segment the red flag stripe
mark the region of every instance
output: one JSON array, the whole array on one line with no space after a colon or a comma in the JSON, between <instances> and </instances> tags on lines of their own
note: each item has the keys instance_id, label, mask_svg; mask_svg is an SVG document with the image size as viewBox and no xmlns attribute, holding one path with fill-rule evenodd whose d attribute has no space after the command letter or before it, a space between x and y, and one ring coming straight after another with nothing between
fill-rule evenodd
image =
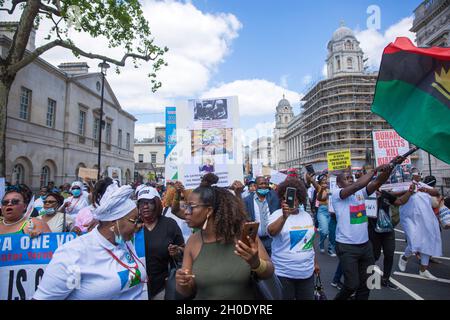
<instances>
[{"instance_id":1,"label":"red flag stripe","mask_svg":"<svg viewBox=\"0 0 450 320\"><path fill-rule=\"evenodd\" d=\"M398 37L394 43L390 43L384 50L384 54L393 54L402 51L406 51L412 53L430 56L436 59L450 61L450 48L437 47L425 48L419 48L414 45L409 38L403 37Z\"/></svg>"}]
</instances>

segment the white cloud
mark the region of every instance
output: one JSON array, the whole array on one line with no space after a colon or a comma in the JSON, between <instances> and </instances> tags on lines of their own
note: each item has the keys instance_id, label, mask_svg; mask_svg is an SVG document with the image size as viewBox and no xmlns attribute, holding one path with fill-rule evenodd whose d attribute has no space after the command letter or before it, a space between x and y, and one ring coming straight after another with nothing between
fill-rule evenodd
<instances>
[{"instance_id":1,"label":"white cloud","mask_svg":"<svg viewBox=\"0 0 450 320\"><path fill-rule=\"evenodd\" d=\"M146 123L136 124L135 127L135 139L141 140L145 138L149 138L154 137L155 133L155 127L164 126L166 125L160 122L153 122L151 123Z\"/></svg>"},{"instance_id":2,"label":"white cloud","mask_svg":"<svg viewBox=\"0 0 450 320\"><path fill-rule=\"evenodd\" d=\"M240 111L241 116L251 115L255 116L266 115L273 115L277 104L284 94L290 102L292 106L297 105L303 96L295 92L288 90L277 85L275 83L260 79L253 79L249 80L237 80L233 82L220 85L220 86L213 88L202 94L202 98L207 98L223 96L238 96Z\"/></svg>"},{"instance_id":3,"label":"white cloud","mask_svg":"<svg viewBox=\"0 0 450 320\"><path fill-rule=\"evenodd\" d=\"M171 0L158 1L154 0L142 1L144 15L149 22L156 44L169 47L169 51L163 58L170 64L158 71L158 79L163 85L156 94L152 93L150 80L146 75L151 72L151 63L142 63L139 69L134 68L131 60L127 60L127 65L121 69L121 73L117 75L112 67L108 73L107 78L116 94L123 108L130 112L148 112L161 111L163 107L174 102L176 98L197 96L208 88L210 79L230 52L233 40L237 37L242 25L234 15L227 13L205 13L196 8L190 1L184 3ZM82 50L105 55L121 60L124 51L119 48L108 48L106 40L102 37L92 38L88 35L70 31L70 37ZM54 48L46 53L41 57L55 65L71 61L87 61L90 67L90 72L98 72L98 61L85 58L78 59L74 57L70 51L60 48ZM36 45L39 46L48 42L45 38L52 23L45 19L41 23L36 39Z\"/></svg>"},{"instance_id":4,"label":"white cloud","mask_svg":"<svg viewBox=\"0 0 450 320\"><path fill-rule=\"evenodd\" d=\"M325 79L328 78L328 69L327 64L324 64L322 70L322 75Z\"/></svg>"},{"instance_id":5,"label":"white cloud","mask_svg":"<svg viewBox=\"0 0 450 320\"><path fill-rule=\"evenodd\" d=\"M309 85L312 81L312 76L309 74L305 76L302 79L302 84L305 85Z\"/></svg>"},{"instance_id":6,"label":"white cloud","mask_svg":"<svg viewBox=\"0 0 450 320\"><path fill-rule=\"evenodd\" d=\"M280 86L287 89L288 87L288 80L287 82L289 75L282 75L280 78Z\"/></svg>"},{"instance_id":7,"label":"white cloud","mask_svg":"<svg viewBox=\"0 0 450 320\"><path fill-rule=\"evenodd\" d=\"M374 29L368 29L360 31L356 30L355 33L356 38L360 41L360 45L365 54L368 58L368 66L372 68L378 69L380 65L383 51L386 46L391 42L395 41L396 37L407 37L415 43L415 34L409 31L411 29L414 17L410 16L403 19L397 23L389 27L384 33L384 34Z\"/></svg>"}]
</instances>

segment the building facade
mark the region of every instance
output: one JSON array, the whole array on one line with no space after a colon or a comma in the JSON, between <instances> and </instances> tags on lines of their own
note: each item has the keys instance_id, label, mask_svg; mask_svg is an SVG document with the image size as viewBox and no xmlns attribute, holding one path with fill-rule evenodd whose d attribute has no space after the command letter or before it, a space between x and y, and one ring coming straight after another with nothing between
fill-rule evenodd
<instances>
[{"instance_id":1,"label":"building facade","mask_svg":"<svg viewBox=\"0 0 450 320\"><path fill-rule=\"evenodd\" d=\"M276 108L275 121L275 126L273 134L273 165L275 169L284 169L287 165L287 150L285 140L285 136L294 117L294 113L289 101L288 101L283 94L283 98L279 102Z\"/></svg>"},{"instance_id":2,"label":"building facade","mask_svg":"<svg viewBox=\"0 0 450 320\"><path fill-rule=\"evenodd\" d=\"M82 62L62 64L58 68L39 58L19 71L11 88L7 109L6 152L6 180L12 184L24 183L35 189L53 180L56 185L77 180L79 167L97 168L98 152L98 140L102 74L97 72L89 73L87 64ZM133 146L135 118L123 110L107 80L105 80L104 109L104 123L102 135L102 159L101 172L107 172L108 167L120 167L122 172L122 181L130 182L134 169ZM0 34L0 44L2 55L6 53L11 43L7 33ZM33 48L35 44L29 44L28 48Z\"/></svg>"},{"instance_id":3,"label":"building facade","mask_svg":"<svg viewBox=\"0 0 450 320\"><path fill-rule=\"evenodd\" d=\"M428 0L422 2L414 11L414 17L413 26L410 31L416 33L416 42L419 47L429 47L433 46L450 47L450 0ZM419 158L417 166L425 175L433 174L437 180L437 187L446 194L450 194L450 165L439 160L433 156L429 156L424 150L418 150Z\"/></svg>"},{"instance_id":4,"label":"building facade","mask_svg":"<svg viewBox=\"0 0 450 320\"><path fill-rule=\"evenodd\" d=\"M155 127L155 137L138 142L134 144L135 175L137 175L142 183L159 180L159 179L164 177L165 167L165 154L166 150L165 145L165 127Z\"/></svg>"},{"instance_id":5,"label":"building facade","mask_svg":"<svg viewBox=\"0 0 450 320\"><path fill-rule=\"evenodd\" d=\"M252 165L258 164L271 167L273 165L272 152L272 137L261 137L251 142L251 161Z\"/></svg>"},{"instance_id":6,"label":"building facade","mask_svg":"<svg viewBox=\"0 0 450 320\"><path fill-rule=\"evenodd\" d=\"M283 126L284 131L280 139L285 147L285 157L280 157L277 169L298 168L307 164L312 164L317 171L327 168L327 152L336 150L351 149L352 167L360 167L365 164L367 151L372 152L372 131L391 128L385 121L370 112L377 78L377 74L366 74L364 67L363 52L352 30L342 25L334 33L328 44L327 66L328 78L315 84L302 100L305 102L301 114L293 118L287 125Z\"/></svg>"}]
</instances>

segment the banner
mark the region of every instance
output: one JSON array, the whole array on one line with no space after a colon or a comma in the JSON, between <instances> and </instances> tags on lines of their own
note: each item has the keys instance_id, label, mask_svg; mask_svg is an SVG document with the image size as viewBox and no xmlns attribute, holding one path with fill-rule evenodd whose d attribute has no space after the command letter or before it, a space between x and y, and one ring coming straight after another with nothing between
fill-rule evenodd
<instances>
[{"instance_id":1,"label":"banner","mask_svg":"<svg viewBox=\"0 0 450 320\"><path fill-rule=\"evenodd\" d=\"M93 169L85 168L80 167L79 170L78 177L83 179L83 180L87 179L94 180L96 181L98 177L98 171L97 169Z\"/></svg>"},{"instance_id":2,"label":"banner","mask_svg":"<svg viewBox=\"0 0 450 320\"><path fill-rule=\"evenodd\" d=\"M392 159L399 155L405 154L410 149L408 141L399 136L395 130L392 129L390 130L372 131L373 139L373 143L376 165L377 166L389 163ZM411 164L410 156L401 165L406 165Z\"/></svg>"},{"instance_id":3,"label":"banner","mask_svg":"<svg viewBox=\"0 0 450 320\"><path fill-rule=\"evenodd\" d=\"M202 176L207 173L215 173L219 178L218 186L225 187L230 185L236 180L243 181L243 166L241 138L238 133L239 125L239 109L237 97L227 97L199 100L191 100L177 103L176 111L177 115L176 119L178 176L187 190L198 187Z\"/></svg>"},{"instance_id":4,"label":"banner","mask_svg":"<svg viewBox=\"0 0 450 320\"><path fill-rule=\"evenodd\" d=\"M178 180L177 150L176 149L177 142L176 125L176 107L166 107L166 112L165 116L166 124L165 153L165 177L167 183L173 180Z\"/></svg>"},{"instance_id":5,"label":"banner","mask_svg":"<svg viewBox=\"0 0 450 320\"><path fill-rule=\"evenodd\" d=\"M44 274L46 267L50 262L56 249L67 242L71 241L78 236L74 233L46 233L35 238L31 238L24 234L0 235L0 300L30 300L33 296ZM145 266L145 246L143 228L135 236L134 242L137 255ZM147 300L147 286L145 284L142 298Z\"/></svg>"},{"instance_id":6,"label":"banner","mask_svg":"<svg viewBox=\"0 0 450 320\"><path fill-rule=\"evenodd\" d=\"M351 154L350 149L346 149L348 150L343 150L337 151L327 152L327 156L328 170L331 171L343 170L347 169L352 166L351 165Z\"/></svg>"}]
</instances>

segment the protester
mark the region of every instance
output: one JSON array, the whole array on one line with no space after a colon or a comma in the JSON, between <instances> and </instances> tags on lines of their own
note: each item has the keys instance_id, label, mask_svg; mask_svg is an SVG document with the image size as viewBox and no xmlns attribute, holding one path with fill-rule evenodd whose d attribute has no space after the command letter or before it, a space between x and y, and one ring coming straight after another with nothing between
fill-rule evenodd
<instances>
[{"instance_id":1,"label":"protester","mask_svg":"<svg viewBox=\"0 0 450 320\"><path fill-rule=\"evenodd\" d=\"M51 231L47 224L39 219L30 217L28 212L27 214L27 208L30 200L26 190L22 191L11 190L6 192L2 200L2 214L3 218L0 224L0 235L27 234L32 237L36 237L43 233L47 233Z\"/></svg>"},{"instance_id":2,"label":"protester","mask_svg":"<svg viewBox=\"0 0 450 320\"><path fill-rule=\"evenodd\" d=\"M39 219L45 222L49 227L52 232L63 232L71 229L71 227L73 224L73 218L59 210L63 206L64 198L60 194L51 192L47 194L47 196L44 202L44 206L39 212Z\"/></svg>"},{"instance_id":3,"label":"protester","mask_svg":"<svg viewBox=\"0 0 450 320\"><path fill-rule=\"evenodd\" d=\"M307 182L312 184L315 189L317 193L317 199L319 203L319 209L318 207L317 217L319 225L319 231L320 235L319 248L321 253L325 253L325 241L330 234L328 245L328 254L334 257L336 256L335 251L335 237L332 237L330 231L330 226L335 229L335 216L333 222L331 216L328 209L328 197L329 193L328 184L328 179L327 175L323 174L318 177L318 182L316 182L312 175L306 173L306 178ZM330 225L333 223L333 226Z\"/></svg>"},{"instance_id":4,"label":"protester","mask_svg":"<svg viewBox=\"0 0 450 320\"><path fill-rule=\"evenodd\" d=\"M55 185L54 181L49 181L47 185L47 188L48 192L57 193L61 192L60 191Z\"/></svg>"},{"instance_id":5,"label":"protester","mask_svg":"<svg viewBox=\"0 0 450 320\"><path fill-rule=\"evenodd\" d=\"M42 209L44 205L44 201L48 193L48 188L45 186L44 186L40 188L37 199L35 199L34 203L34 207L38 212Z\"/></svg>"},{"instance_id":6,"label":"protester","mask_svg":"<svg viewBox=\"0 0 450 320\"><path fill-rule=\"evenodd\" d=\"M191 236L185 249L182 268L176 271L176 290L178 295L183 298L193 297L200 300L245 300L254 299L255 296L251 286L251 271L255 272L259 278L265 279L272 276L274 269L269 257L258 237L255 242L249 237L250 247L240 241L241 231L246 220L246 215L236 198L227 189L211 186L218 182L218 177L213 174L206 174L199 188L194 190L189 197L186 213L186 219L190 227L202 229Z\"/></svg>"},{"instance_id":7,"label":"protester","mask_svg":"<svg viewBox=\"0 0 450 320\"><path fill-rule=\"evenodd\" d=\"M166 195L166 206L163 211L163 215L168 218L175 220L181 231L186 244L192 233L192 229L188 225L185 219L185 211L187 199L189 194L190 194L190 190L185 190L183 184L177 180L174 187L168 188Z\"/></svg>"},{"instance_id":8,"label":"protester","mask_svg":"<svg viewBox=\"0 0 450 320\"><path fill-rule=\"evenodd\" d=\"M283 300L314 300L314 273L319 274L320 270L316 259L313 245L315 232L313 220L309 214L305 211L302 205L306 205L307 201L307 192L305 186L297 178L288 177L285 181L278 186L278 196L282 201L282 209L279 209L269 216L268 234L273 238L272 247L272 260L275 268L275 272L283 286ZM296 192L294 200L294 207L290 208L286 203L285 199L285 193L288 187L295 188Z\"/></svg>"},{"instance_id":9,"label":"protester","mask_svg":"<svg viewBox=\"0 0 450 320\"><path fill-rule=\"evenodd\" d=\"M69 183L65 183L62 187L60 195L61 194L64 198L65 199L66 199L71 196L70 190L71 186Z\"/></svg>"},{"instance_id":10,"label":"protester","mask_svg":"<svg viewBox=\"0 0 450 320\"><path fill-rule=\"evenodd\" d=\"M280 201L275 191L271 190L267 179L263 177L257 177L256 182L257 188L256 192L252 193L244 199L245 207L251 221L256 221L260 223L258 233L258 235L270 257L271 254L271 244L272 240L267 232L267 228L269 217L273 212L280 209Z\"/></svg>"},{"instance_id":11,"label":"protester","mask_svg":"<svg viewBox=\"0 0 450 320\"><path fill-rule=\"evenodd\" d=\"M71 194L73 195L66 199L64 203L65 212L75 218L79 211L83 208L89 206L88 198L88 194L82 190L83 186L83 183L79 181L74 181L71 186Z\"/></svg>"},{"instance_id":12,"label":"protester","mask_svg":"<svg viewBox=\"0 0 450 320\"><path fill-rule=\"evenodd\" d=\"M407 246L403 255L399 258L398 267L403 272L405 271L409 257L415 253L420 254L420 266L419 275L430 280L437 280L437 278L428 271L428 267L431 256L442 256L442 244L438 221L432 209L432 196L439 197L438 191L420 182L420 173L413 171L414 182L406 193L402 200L400 208L400 219L407 241Z\"/></svg>"},{"instance_id":13,"label":"protester","mask_svg":"<svg viewBox=\"0 0 450 320\"><path fill-rule=\"evenodd\" d=\"M144 231L147 275L151 278L148 283L149 297L153 300L163 300L165 292L165 280L168 276L169 266L173 259L181 261L184 244L184 240L180 229L174 220L168 217L162 216L162 205L158 191L152 187L145 187L140 190L138 194L138 208L140 217L143 221L145 226Z\"/></svg>"},{"instance_id":14,"label":"protester","mask_svg":"<svg viewBox=\"0 0 450 320\"><path fill-rule=\"evenodd\" d=\"M369 276L367 271L369 266L374 265L374 260L372 247L368 237L368 231L366 211L364 200L367 196L371 194L376 190L388 179L393 166L387 164L377 167L374 171L370 170L358 180L354 182L351 172L345 172L338 175L336 180L338 187L333 191L332 198L333 208L335 209L337 220L336 243L336 252L340 261L344 276L344 285L335 298L338 300L348 300L352 294L356 292L355 297L356 300L368 300L370 292L366 282ZM399 157L395 159L395 164L400 164L404 159ZM379 173L373 182L372 180L375 173Z\"/></svg>"},{"instance_id":15,"label":"protester","mask_svg":"<svg viewBox=\"0 0 450 320\"><path fill-rule=\"evenodd\" d=\"M42 300L105 300L109 299L120 300L133 300L141 298L147 278L145 267L143 263L137 256L135 247L132 241L135 233L139 230L141 226L136 205L130 198L133 191L130 186L119 187L114 183L109 185L103 195L93 200L98 200L98 205L95 210L94 215L100 222L99 226L92 231L59 247L55 252L34 295L33 299ZM101 180L95 186L99 189L105 186Z\"/></svg>"}]
</instances>

